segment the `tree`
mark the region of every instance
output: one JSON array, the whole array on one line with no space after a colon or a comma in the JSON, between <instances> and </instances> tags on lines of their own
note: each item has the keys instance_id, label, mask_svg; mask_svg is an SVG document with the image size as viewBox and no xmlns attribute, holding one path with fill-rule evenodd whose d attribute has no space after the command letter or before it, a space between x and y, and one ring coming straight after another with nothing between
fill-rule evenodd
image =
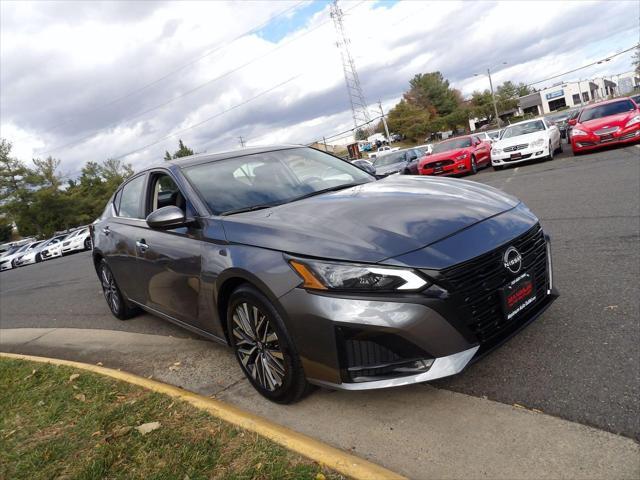
<instances>
[{"instance_id":1,"label":"tree","mask_svg":"<svg viewBox=\"0 0 640 480\"><path fill-rule=\"evenodd\" d=\"M358 128L355 132L355 139L356 141L365 140L368 138L368 134L367 131L361 128Z\"/></svg>"},{"instance_id":2,"label":"tree","mask_svg":"<svg viewBox=\"0 0 640 480\"><path fill-rule=\"evenodd\" d=\"M4 243L10 241L13 228L13 224L4 217L0 216L0 243Z\"/></svg>"},{"instance_id":3,"label":"tree","mask_svg":"<svg viewBox=\"0 0 640 480\"><path fill-rule=\"evenodd\" d=\"M436 114L442 116L448 115L456 110L460 105L461 95L455 90L450 88L448 80L445 79L440 72L433 72L424 74L417 74L410 82L410 90L404 94L404 97L409 103L427 110L432 114Z\"/></svg>"},{"instance_id":4,"label":"tree","mask_svg":"<svg viewBox=\"0 0 640 480\"><path fill-rule=\"evenodd\" d=\"M0 139L0 212L5 215L6 221L11 222L15 222L19 227L19 222L28 217L28 210L32 195L28 180L32 173L22 162L11 156L12 144L4 139Z\"/></svg>"},{"instance_id":5,"label":"tree","mask_svg":"<svg viewBox=\"0 0 640 480\"><path fill-rule=\"evenodd\" d=\"M167 150L165 153L164 160L167 161L183 157L189 156L194 154L194 151L188 147L184 145L183 141L180 138L179 143L179 147L172 156Z\"/></svg>"}]
</instances>

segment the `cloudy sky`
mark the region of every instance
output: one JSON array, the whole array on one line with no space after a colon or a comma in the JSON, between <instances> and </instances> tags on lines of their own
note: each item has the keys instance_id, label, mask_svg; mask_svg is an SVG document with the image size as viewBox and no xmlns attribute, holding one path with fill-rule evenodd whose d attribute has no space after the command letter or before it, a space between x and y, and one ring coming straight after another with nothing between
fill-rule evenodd
<instances>
[{"instance_id":1,"label":"cloudy sky","mask_svg":"<svg viewBox=\"0 0 640 480\"><path fill-rule=\"evenodd\" d=\"M165 150L175 150L179 137L198 152L237 148L240 135L250 144L304 143L351 128L352 124L335 33L327 1L264 1L208 2L120 1L106 2L0 2L0 135L13 143L15 155L24 160L51 155L62 160L62 174L74 176L86 161L118 157L138 168L160 160ZM496 65L494 81L533 82L591 63L639 43L640 1L471 2L373 1L340 1L354 57L367 100L372 106L381 98L385 110L396 104L414 74L438 70L466 95L489 86L486 77L473 75ZM604 63L547 83L614 74L631 70L631 52Z\"/></svg>"}]
</instances>

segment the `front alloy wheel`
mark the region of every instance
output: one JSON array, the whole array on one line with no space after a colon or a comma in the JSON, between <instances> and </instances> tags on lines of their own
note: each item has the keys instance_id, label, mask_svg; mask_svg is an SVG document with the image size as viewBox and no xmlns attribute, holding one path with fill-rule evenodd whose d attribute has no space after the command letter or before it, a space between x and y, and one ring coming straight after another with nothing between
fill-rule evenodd
<instances>
[{"instance_id":1,"label":"front alloy wheel","mask_svg":"<svg viewBox=\"0 0 640 480\"><path fill-rule=\"evenodd\" d=\"M552 142L550 140L549 142L549 155L548 159L551 160L555 159L554 158L554 150L552 146Z\"/></svg>"},{"instance_id":2,"label":"front alloy wheel","mask_svg":"<svg viewBox=\"0 0 640 480\"><path fill-rule=\"evenodd\" d=\"M268 391L273 392L282 385L285 374L284 356L277 335L271 326L265 314L254 305L243 302L236 307L232 317L234 326L233 333L236 352L243 367L260 386Z\"/></svg>"},{"instance_id":3,"label":"front alloy wheel","mask_svg":"<svg viewBox=\"0 0 640 480\"><path fill-rule=\"evenodd\" d=\"M85 250L89 250L92 248L92 244L90 236L89 238L85 239L84 244L84 248Z\"/></svg>"},{"instance_id":4,"label":"front alloy wheel","mask_svg":"<svg viewBox=\"0 0 640 480\"><path fill-rule=\"evenodd\" d=\"M271 401L285 404L297 401L309 391L309 385L306 380L299 357L288 334L282 319L270 300L254 287L248 284L243 284L232 293L227 310L227 330L230 343L234 350L240 366L248 380L259 393Z\"/></svg>"},{"instance_id":5,"label":"front alloy wheel","mask_svg":"<svg viewBox=\"0 0 640 480\"><path fill-rule=\"evenodd\" d=\"M470 170L472 175L475 175L477 172L477 164L476 160L474 156L472 156L470 162Z\"/></svg>"}]
</instances>

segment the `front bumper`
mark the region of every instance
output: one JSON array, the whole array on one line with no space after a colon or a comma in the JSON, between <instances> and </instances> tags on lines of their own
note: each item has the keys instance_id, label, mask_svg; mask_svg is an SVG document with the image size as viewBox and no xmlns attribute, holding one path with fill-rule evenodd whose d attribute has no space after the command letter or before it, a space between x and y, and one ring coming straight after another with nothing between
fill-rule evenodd
<instances>
[{"instance_id":1,"label":"front bumper","mask_svg":"<svg viewBox=\"0 0 640 480\"><path fill-rule=\"evenodd\" d=\"M421 293L375 296L317 293L295 288L279 298L290 333L300 355L305 373L310 383L335 389L364 390L393 387L429 381L459 373L469 364L496 348L538 318L558 296L553 284L550 250L547 239L535 247L546 252L543 259L527 266L537 277L538 300L510 320L502 319L500 312L492 317L482 314L482 331L475 329L472 309L477 309L476 305L466 305L460 295L454 291L448 292L438 289ZM496 286L482 295L495 295ZM494 327L487 325L494 320L502 325ZM446 280L438 278L434 277L438 284L446 284ZM487 335L487 328L494 330Z\"/></svg>"},{"instance_id":2,"label":"front bumper","mask_svg":"<svg viewBox=\"0 0 640 480\"><path fill-rule=\"evenodd\" d=\"M12 266L12 262L9 260L8 260L1 263L0 264L0 271L3 271L8 270L13 268Z\"/></svg>"},{"instance_id":3,"label":"front bumper","mask_svg":"<svg viewBox=\"0 0 640 480\"><path fill-rule=\"evenodd\" d=\"M503 152L497 155L493 150L491 154L491 162L493 166L501 166L517 164L534 160L549 157L549 145L545 145L540 147L528 147L524 149L512 152Z\"/></svg>"},{"instance_id":4,"label":"front bumper","mask_svg":"<svg viewBox=\"0 0 640 480\"><path fill-rule=\"evenodd\" d=\"M460 160L446 160L438 162L426 163L420 168L418 173L421 175L438 176L451 176L459 174L468 173L470 170L468 165L469 159L468 158ZM454 163L441 164L444 162L452 162Z\"/></svg>"},{"instance_id":5,"label":"front bumper","mask_svg":"<svg viewBox=\"0 0 640 480\"><path fill-rule=\"evenodd\" d=\"M63 245L62 249L62 253L68 253L73 251L80 250L84 249L84 243L72 243L68 245Z\"/></svg>"},{"instance_id":6,"label":"front bumper","mask_svg":"<svg viewBox=\"0 0 640 480\"><path fill-rule=\"evenodd\" d=\"M571 135L572 150L575 152L580 152L598 149L610 145L616 145L636 142L640 140L640 123L627 128L623 128L609 136L602 137L593 133L586 135Z\"/></svg>"}]
</instances>

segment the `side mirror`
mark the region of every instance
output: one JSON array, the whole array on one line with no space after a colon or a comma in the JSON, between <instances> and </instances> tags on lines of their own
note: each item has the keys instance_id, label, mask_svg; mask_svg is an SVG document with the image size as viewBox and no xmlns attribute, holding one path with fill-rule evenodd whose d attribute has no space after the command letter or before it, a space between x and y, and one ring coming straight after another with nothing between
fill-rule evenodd
<instances>
[{"instance_id":1,"label":"side mirror","mask_svg":"<svg viewBox=\"0 0 640 480\"><path fill-rule=\"evenodd\" d=\"M417 155L416 154L412 154L407 158L407 162L409 162L413 161L417 159Z\"/></svg>"},{"instance_id":2,"label":"side mirror","mask_svg":"<svg viewBox=\"0 0 640 480\"><path fill-rule=\"evenodd\" d=\"M577 123L577 119L575 118L571 118L573 119L568 120L568 124L571 126L575 126Z\"/></svg>"},{"instance_id":3,"label":"side mirror","mask_svg":"<svg viewBox=\"0 0 640 480\"><path fill-rule=\"evenodd\" d=\"M170 206L166 206L154 211L147 216L146 221L150 228L159 229L168 229L177 228L185 225L186 221L185 212L177 206L172 205Z\"/></svg>"}]
</instances>

